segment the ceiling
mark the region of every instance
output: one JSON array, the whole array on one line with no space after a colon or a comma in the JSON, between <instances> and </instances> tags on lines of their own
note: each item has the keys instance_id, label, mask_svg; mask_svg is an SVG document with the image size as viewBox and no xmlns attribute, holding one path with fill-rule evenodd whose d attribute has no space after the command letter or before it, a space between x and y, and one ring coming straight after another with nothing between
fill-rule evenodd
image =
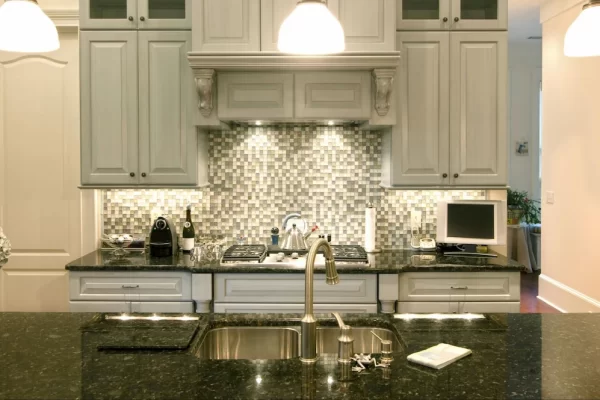
<instances>
[{"instance_id":1,"label":"ceiling","mask_svg":"<svg viewBox=\"0 0 600 400\"><path fill-rule=\"evenodd\" d=\"M540 5L543 0L508 0L508 4L509 28L508 32L510 41L527 41L530 36L542 36L542 27L540 23Z\"/></svg>"}]
</instances>

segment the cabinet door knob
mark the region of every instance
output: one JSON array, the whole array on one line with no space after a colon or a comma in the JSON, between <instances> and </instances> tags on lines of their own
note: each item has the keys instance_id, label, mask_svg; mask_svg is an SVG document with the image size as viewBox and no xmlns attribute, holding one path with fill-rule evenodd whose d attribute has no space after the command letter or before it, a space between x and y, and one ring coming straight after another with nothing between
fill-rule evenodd
<instances>
[{"instance_id":1,"label":"cabinet door knob","mask_svg":"<svg viewBox=\"0 0 600 400\"><path fill-rule=\"evenodd\" d=\"M146 173L142 173L141 175L142 177L146 177L148 175Z\"/></svg>"},{"instance_id":2,"label":"cabinet door knob","mask_svg":"<svg viewBox=\"0 0 600 400\"><path fill-rule=\"evenodd\" d=\"M455 17L454 20L454 22L459 22L460 20L460 18L459 17Z\"/></svg>"},{"instance_id":3,"label":"cabinet door knob","mask_svg":"<svg viewBox=\"0 0 600 400\"><path fill-rule=\"evenodd\" d=\"M447 172L446 174L445 172L442 176L444 177L442 178L447 178L448 176Z\"/></svg>"},{"instance_id":4,"label":"cabinet door knob","mask_svg":"<svg viewBox=\"0 0 600 400\"><path fill-rule=\"evenodd\" d=\"M134 17L133 16L129 16L128 19L130 21L134 21Z\"/></svg>"},{"instance_id":5,"label":"cabinet door knob","mask_svg":"<svg viewBox=\"0 0 600 400\"><path fill-rule=\"evenodd\" d=\"M143 16L141 16L140 19L140 21L145 21L145 17Z\"/></svg>"},{"instance_id":6,"label":"cabinet door knob","mask_svg":"<svg viewBox=\"0 0 600 400\"><path fill-rule=\"evenodd\" d=\"M456 172L454 175L454 178L458 178L459 176L458 172L457 174Z\"/></svg>"},{"instance_id":7,"label":"cabinet door knob","mask_svg":"<svg viewBox=\"0 0 600 400\"><path fill-rule=\"evenodd\" d=\"M448 17L444 17L443 20L443 22L448 22Z\"/></svg>"},{"instance_id":8,"label":"cabinet door knob","mask_svg":"<svg viewBox=\"0 0 600 400\"><path fill-rule=\"evenodd\" d=\"M135 177L135 173L133 172L132 171L129 175L131 176L129 177Z\"/></svg>"}]
</instances>

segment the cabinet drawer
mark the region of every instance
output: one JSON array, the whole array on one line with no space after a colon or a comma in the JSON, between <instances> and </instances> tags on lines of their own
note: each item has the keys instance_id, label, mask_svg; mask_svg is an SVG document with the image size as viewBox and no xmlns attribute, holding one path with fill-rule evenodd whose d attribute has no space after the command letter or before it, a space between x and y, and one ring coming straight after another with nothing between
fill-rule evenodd
<instances>
[{"instance_id":1,"label":"cabinet drawer","mask_svg":"<svg viewBox=\"0 0 600 400\"><path fill-rule=\"evenodd\" d=\"M218 77L218 114L220 119L240 118L253 120L262 119L272 119L293 118L293 104L294 78L292 73L283 73L272 72L268 73L221 73Z\"/></svg>"},{"instance_id":2,"label":"cabinet drawer","mask_svg":"<svg viewBox=\"0 0 600 400\"><path fill-rule=\"evenodd\" d=\"M369 119L371 115L371 81L369 72L302 72L295 75L296 86L295 97L295 117L301 119L324 118L330 119L343 118Z\"/></svg>"},{"instance_id":3,"label":"cabinet drawer","mask_svg":"<svg viewBox=\"0 0 600 400\"><path fill-rule=\"evenodd\" d=\"M148 273L140 272L129 273L125 272L71 272L70 277L70 299L82 301L114 300L163 301L191 301L191 274L183 272L152 272Z\"/></svg>"},{"instance_id":4,"label":"cabinet drawer","mask_svg":"<svg viewBox=\"0 0 600 400\"><path fill-rule=\"evenodd\" d=\"M215 303L295 303L304 304L305 283L304 274L293 275L285 274L216 274L215 278ZM377 287L377 275L341 275L339 285L326 285L324 274L316 274L314 282L314 303L329 304L376 303Z\"/></svg>"},{"instance_id":5,"label":"cabinet drawer","mask_svg":"<svg viewBox=\"0 0 600 400\"><path fill-rule=\"evenodd\" d=\"M303 314L305 309L304 304L280 304L228 303L216 303L214 306L214 313L296 313ZM335 312L359 314L370 313L377 313L377 304L314 304L314 309L315 313L328 313Z\"/></svg>"},{"instance_id":6,"label":"cabinet drawer","mask_svg":"<svg viewBox=\"0 0 600 400\"><path fill-rule=\"evenodd\" d=\"M414 301L418 302L427 301L495 301L499 302L514 301L520 301L520 272L488 272L466 273L428 273L405 273L400 275L399 296L399 301Z\"/></svg>"}]
</instances>

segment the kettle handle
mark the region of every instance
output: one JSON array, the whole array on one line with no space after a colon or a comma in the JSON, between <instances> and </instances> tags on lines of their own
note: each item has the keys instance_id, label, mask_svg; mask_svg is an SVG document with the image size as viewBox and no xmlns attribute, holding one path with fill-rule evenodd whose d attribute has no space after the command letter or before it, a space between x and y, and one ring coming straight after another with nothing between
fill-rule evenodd
<instances>
[{"instance_id":1,"label":"kettle handle","mask_svg":"<svg viewBox=\"0 0 600 400\"><path fill-rule=\"evenodd\" d=\"M297 213L293 213L288 215L287 215L283 218L282 223L282 231L285 232L286 230L286 226L288 221L293 218L301 218L301 214Z\"/></svg>"}]
</instances>

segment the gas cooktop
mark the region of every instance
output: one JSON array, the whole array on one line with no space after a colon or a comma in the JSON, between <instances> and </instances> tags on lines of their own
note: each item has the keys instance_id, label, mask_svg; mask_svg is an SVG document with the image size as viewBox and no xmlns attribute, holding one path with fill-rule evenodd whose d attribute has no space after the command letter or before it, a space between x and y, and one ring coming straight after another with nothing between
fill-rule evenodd
<instances>
[{"instance_id":1,"label":"gas cooktop","mask_svg":"<svg viewBox=\"0 0 600 400\"><path fill-rule=\"evenodd\" d=\"M283 267L290 266L299 267L304 267L306 259L307 250L283 250L277 247L262 245L233 245L225 251L221 260L221 265L225 266L229 265L242 266L246 265L255 266L259 264L263 266L279 266ZM339 266L346 266L367 267L369 264L367 254L363 247L355 245L332 245L334 259ZM321 252L317 257L316 266L324 266L324 257ZM281 253L285 254L283 260L277 261L277 255ZM293 253L297 253L298 257L294 258L291 257Z\"/></svg>"}]
</instances>

